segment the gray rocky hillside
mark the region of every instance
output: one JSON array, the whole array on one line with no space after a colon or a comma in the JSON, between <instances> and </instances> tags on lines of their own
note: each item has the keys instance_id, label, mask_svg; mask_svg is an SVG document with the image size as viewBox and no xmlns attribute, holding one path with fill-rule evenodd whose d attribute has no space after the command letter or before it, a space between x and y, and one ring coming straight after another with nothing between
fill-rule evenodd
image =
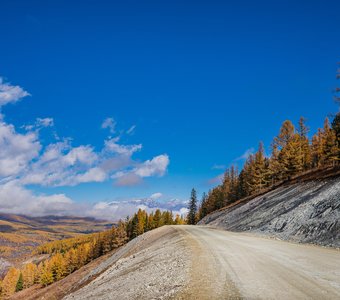
<instances>
[{"instance_id":1,"label":"gray rocky hillside","mask_svg":"<svg viewBox=\"0 0 340 300\"><path fill-rule=\"evenodd\" d=\"M223 228L227 230L239 232L244 231L270 236L285 240L289 240L297 242L310 243L334 247L340 247L340 175L332 178L326 179L308 181L280 187L261 196L259 196L245 203L240 203L231 207L214 212L202 219L199 223Z\"/></svg>"}]
</instances>

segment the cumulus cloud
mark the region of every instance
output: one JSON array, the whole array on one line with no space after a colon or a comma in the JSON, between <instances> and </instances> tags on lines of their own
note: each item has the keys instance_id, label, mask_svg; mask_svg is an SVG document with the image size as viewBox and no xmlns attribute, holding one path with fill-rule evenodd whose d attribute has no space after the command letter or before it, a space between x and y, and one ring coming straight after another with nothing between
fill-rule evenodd
<instances>
[{"instance_id":1,"label":"cumulus cloud","mask_svg":"<svg viewBox=\"0 0 340 300\"><path fill-rule=\"evenodd\" d=\"M116 122L113 118L109 117L111 118L106 118L103 122L101 126L104 129L109 129L109 130L111 133L115 133Z\"/></svg>"},{"instance_id":2,"label":"cumulus cloud","mask_svg":"<svg viewBox=\"0 0 340 300\"><path fill-rule=\"evenodd\" d=\"M20 182L14 180L4 184L0 184L0 207L2 212L7 213L14 213L34 215L47 215L52 214L56 215L67 214L71 211L73 211L73 206L74 204L71 199L63 194L45 195L34 195L33 192L23 187Z\"/></svg>"},{"instance_id":3,"label":"cumulus cloud","mask_svg":"<svg viewBox=\"0 0 340 300\"><path fill-rule=\"evenodd\" d=\"M168 155L165 154L154 157L152 160L148 160L136 168L135 173L137 175L141 177L159 176L163 176L165 173L169 164L169 159Z\"/></svg>"},{"instance_id":4,"label":"cumulus cloud","mask_svg":"<svg viewBox=\"0 0 340 300\"><path fill-rule=\"evenodd\" d=\"M83 145L73 146L70 139L59 139L55 142L45 144L39 135L42 128L55 126L53 118L37 118L33 125L23 126L19 132L13 124L6 123L4 116L0 113L0 211L14 213L23 213L35 215L54 214L78 214L78 211L92 213L94 216L102 210L100 204L94 207L90 205L75 203L63 193L47 195L34 193L35 186L53 187L72 186L84 183L95 182L102 182L113 179L116 186L131 186L139 184L147 177L162 176L166 173L170 160L166 154L160 155L145 161L138 161L133 158L134 154L142 149L142 144L122 144L118 137L105 139L102 149L97 150L91 145ZM20 87L5 83L0 77L0 107L9 103L13 103L30 94ZM113 118L108 118L102 123L102 128L107 128L114 134L116 123ZM162 196L156 193L149 199L155 199ZM131 134L135 127L133 126L126 132ZM131 203L131 209L137 205ZM109 205L111 211L115 205Z\"/></svg>"},{"instance_id":5,"label":"cumulus cloud","mask_svg":"<svg viewBox=\"0 0 340 300\"><path fill-rule=\"evenodd\" d=\"M115 185L120 186L129 186L141 184L143 182L143 178L155 176L161 177L166 173L168 166L170 162L168 155L164 154L155 157L142 163L137 164L137 166L131 170L118 172L113 175L112 178L116 179Z\"/></svg>"},{"instance_id":6,"label":"cumulus cloud","mask_svg":"<svg viewBox=\"0 0 340 300\"><path fill-rule=\"evenodd\" d=\"M105 180L106 176L102 170L94 166L98 159L98 155L96 154L91 146L81 146L72 148L68 140L48 145L45 150L38 159L31 163L28 171L21 176L21 181L25 184L36 184L44 186L72 186L86 182L99 182Z\"/></svg>"},{"instance_id":7,"label":"cumulus cloud","mask_svg":"<svg viewBox=\"0 0 340 300\"><path fill-rule=\"evenodd\" d=\"M116 178L115 185L118 186L135 186L141 184L143 181L141 177L133 173L125 173L127 174L121 173L119 173L114 176Z\"/></svg>"},{"instance_id":8,"label":"cumulus cloud","mask_svg":"<svg viewBox=\"0 0 340 300\"><path fill-rule=\"evenodd\" d=\"M37 134L33 132L30 132L25 134L21 134L16 131L13 125L0 121L0 177L13 176L18 174L26 170L33 159L37 158L39 154L41 147Z\"/></svg>"},{"instance_id":9,"label":"cumulus cloud","mask_svg":"<svg viewBox=\"0 0 340 300\"><path fill-rule=\"evenodd\" d=\"M89 170L82 174L78 174L75 181L78 183L95 182L102 182L106 180L107 176L107 174L102 169L98 167L96 167L89 169Z\"/></svg>"},{"instance_id":10,"label":"cumulus cloud","mask_svg":"<svg viewBox=\"0 0 340 300\"><path fill-rule=\"evenodd\" d=\"M9 103L14 103L18 101L22 98L30 95L29 93L24 90L19 86L15 86L4 82L3 78L0 77L0 107Z\"/></svg>"}]
</instances>

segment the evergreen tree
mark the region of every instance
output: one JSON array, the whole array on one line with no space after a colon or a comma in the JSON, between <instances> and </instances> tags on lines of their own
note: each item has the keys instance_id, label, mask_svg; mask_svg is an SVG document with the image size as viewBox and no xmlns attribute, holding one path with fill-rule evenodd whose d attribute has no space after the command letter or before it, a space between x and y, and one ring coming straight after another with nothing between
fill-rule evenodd
<instances>
[{"instance_id":1,"label":"evergreen tree","mask_svg":"<svg viewBox=\"0 0 340 300\"><path fill-rule=\"evenodd\" d=\"M31 286L36 282L37 278L37 268L36 264L30 263L26 264L25 263L23 270L22 269L22 273L24 280L24 288L27 288Z\"/></svg>"},{"instance_id":2,"label":"evergreen tree","mask_svg":"<svg viewBox=\"0 0 340 300\"><path fill-rule=\"evenodd\" d=\"M22 290L24 287L23 275L20 271L20 274L17 282L15 291L17 292Z\"/></svg>"},{"instance_id":3,"label":"evergreen tree","mask_svg":"<svg viewBox=\"0 0 340 300\"><path fill-rule=\"evenodd\" d=\"M334 166L339 159L339 148L338 146L336 133L330 126L329 120L327 117L325 120L323 132L323 160L325 164L332 165Z\"/></svg>"},{"instance_id":4,"label":"evergreen tree","mask_svg":"<svg viewBox=\"0 0 340 300\"><path fill-rule=\"evenodd\" d=\"M196 224L196 220L197 206L197 198L195 189L193 188L191 192L191 195L188 208L189 210L188 215L188 219L187 223L190 225L192 225Z\"/></svg>"},{"instance_id":5,"label":"evergreen tree","mask_svg":"<svg viewBox=\"0 0 340 300\"><path fill-rule=\"evenodd\" d=\"M266 160L264 150L264 146L262 142L260 142L258 150L256 154L255 155L254 166L254 170L252 184L252 190L257 191L261 191L266 185L267 187L268 174L269 170L268 169L268 165L266 164Z\"/></svg>"},{"instance_id":6,"label":"evergreen tree","mask_svg":"<svg viewBox=\"0 0 340 300\"><path fill-rule=\"evenodd\" d=\"M202 199L199 211L199 218L200 220L204 218L208 213L208 209L206 201L207 201L207 197L206 193L203 193L202 198Z\"/></svg>"},{"instance_id":7,"label":"evergreen tree","mask_svg":"<svg viewBox=\"0 0 340 300\"><path fill-rule=\"evenodd\" d=\"M278 147L274 142L272 145L272 151L271 156L269 160L268 172L269 174L269 181L271 185L275 184L277 182L282 178L282 174L281 165L279 159L279 152Z\"/></svg>"},{"instance_id":8,"label":"evergreen tree","mask_svg":"<svg viewBox=\"0 0 340 300\"><path fill-rule=\"evenodd\" d=\"M324 153L323 144L323 132L319 127L317 134L314 135L312 139L312 166L315 167L320 167L323 163L323 151Z\"/></svg>"},{"instance_id":9,"label":"evergreen tree","mask_svg":"<svg viewBox=\"0 0 340 300\"><path fill-rule=\"evenodd\" d=\"M20 275L20 271L13 267L11 267L4 278L2 284L2 296L3 294L4 298L8 298L15 293L16 289L16 286Z\"/></svg>"},{"instance_id":10,"label":"evergreen tree","mask_svg":"<svg viewBox=\"0 0 340 300\"><path fill-rule=\"evenodd\" d=\"M337 113L332 122L332 129L335 133L337 144L338 148L340 148L340 112L338 113ZM340 156L340 153L339 154Z\"/></svg>"},{"instance_id":11,"label":"evergreen tree","mask_svg":"<svg viewBox=\"0 0 340 300\"><path fill-rule=\"evenodd\" d=\"M224 207L225 205L226 207L226 201L225 194L223 191L223 186L217 186L212 190L211 195L213 203L213 210L216 210Z\"/></svg>"},{"instance_id":12,"label":"evergreen tree","mask_svg":"<svg viewBox=\"0 0 340 300\"><path fill-rule=\"evenodd\" d=\"M279 135L274 139L274 143L278 146L279 149L283 149L293 137L295 132L295 128L291 121L289 120L285 120L280 129Z\"/></svg>"},{"instance_id":13,"label":"evergreen tree","mask_svg":"<svg viewBox=\"0 0 340 300\"><path fill-rule=\"evenodd\" d=\"M306 170L310 168L311 162L311 151L309 143L308 135L309 129L305 124L305 118L301 117L299 121L299 126L298 133L300 138L299 147L299 151L300 165L302 165L298 168L301 169Z\"/></svg>"}]
</instances>

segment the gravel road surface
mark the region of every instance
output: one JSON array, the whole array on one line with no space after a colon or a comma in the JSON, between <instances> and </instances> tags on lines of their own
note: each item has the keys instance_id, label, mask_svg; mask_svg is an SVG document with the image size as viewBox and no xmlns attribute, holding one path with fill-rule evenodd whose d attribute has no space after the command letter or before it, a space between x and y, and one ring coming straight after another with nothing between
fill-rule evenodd
<instances>
[{"instance_id":1,"label":"gravel road surface","mask_svg":"<svg viewBox=\"0 0 340 300\"><path fill-rule=\"evenodd\" d=\"M340 299L340 251L334 249L324 248L318 246L297 244L254 236L249 234L233 233L212 228L197 226L180 226L181 230L186 232L188 241L191 241L191 249L196 250L200 256L191 258L199 263L193 265L191 283L194 294L199 295L196 299ZM187 299L194 299L193 295ZM199 280L202 275L204 280Z\"/></svg>"},{"instance_id":2,"label":"gravel road surface","mask_svg":"<svg viewBox=\"0 0 340 300\"><path fill-rule=\"evenodd\" d=\"M234 233L205 226L189 226L165 226L147 233L144 237L139 239L139 245L135 252L130 251L119 259L102 274L89 284L67 297L69 299L225 299L340 299L340 250L325 248L318 246L297 244L241 233Z\"/></svg>"}]
</instances>

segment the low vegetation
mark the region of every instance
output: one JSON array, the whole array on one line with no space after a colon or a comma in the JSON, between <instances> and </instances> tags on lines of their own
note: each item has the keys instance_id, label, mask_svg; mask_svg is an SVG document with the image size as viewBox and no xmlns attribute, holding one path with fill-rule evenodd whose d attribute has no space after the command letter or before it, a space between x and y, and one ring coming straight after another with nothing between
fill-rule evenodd
<instances>
[{"instance_id":1,"label":"low vegetation","mask_svg":"<svg viewBox=\"0 0 340 300\"><path fill-rule=\"evenodd\" d=\"M46 286L58 281L77 270L91 261L123 245L128 241L148 231L164 225L173 225L184 224L183 218L179 216L174 217L172 212L166 211L162 212L159 210L149 214L145 211L140 209L132 218L128 218L124 221L120 221L117 226L113 226L110 230L105 231L47 243L38 247L33 254L45 254L49 257L38 264L30 263L25 264L22 269L10 268L0 285L1 297L5 299L17 292L27 288L35 284Z\"/></svg>"}]
</instances>

